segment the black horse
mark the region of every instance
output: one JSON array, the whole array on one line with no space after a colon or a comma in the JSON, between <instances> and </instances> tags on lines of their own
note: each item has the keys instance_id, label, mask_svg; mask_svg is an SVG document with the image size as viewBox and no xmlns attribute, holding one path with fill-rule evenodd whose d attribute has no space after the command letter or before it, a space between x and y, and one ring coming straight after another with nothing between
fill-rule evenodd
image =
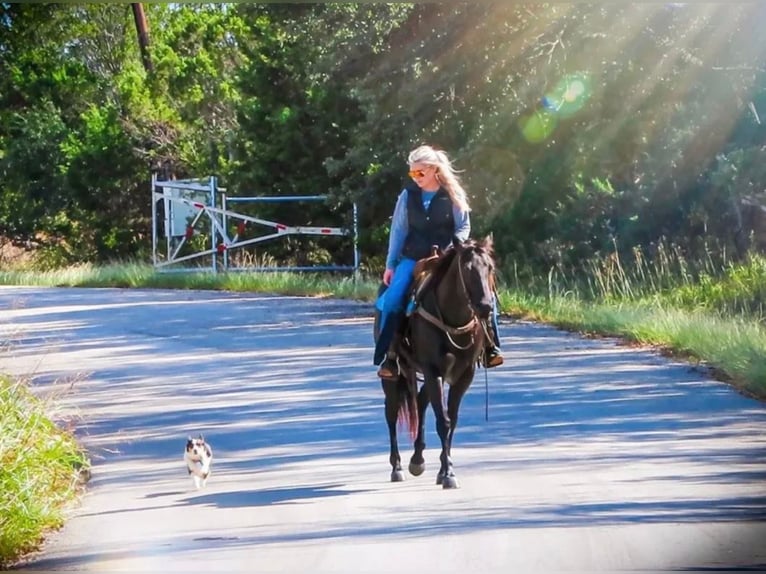
<instances>
[{"instance_id":1,"label":"black horse","mask_svg":"<svg viewBox=\"0 0 766 574\"><path fill-rule=\"evenodd\" d=\"M488 337L486 323L492 310L494 293L494 264L492 239L488 237L481 241L456 242L441 254L435 263L430 279L418 297L418 304L406 323L404 336L399 347L401 373L398 380L381 380L385 396L385 412L390 438L391 481L396 482L404 480L397 440L397 425L400 421L407 425L414 442L414 451L409 464L409 472L416 477L425 471L423 452L425 448L424 432L426 408L430 402L436 418L436 429L441 441L441 463L436 482L446 488L458 488L458 482L454 474L450 453L461 401L473 381L477 365ZM418 392L418 374L422 375L423 383ZM449 386L445 404L444 384Z\"/></svg>"}]
</instances>

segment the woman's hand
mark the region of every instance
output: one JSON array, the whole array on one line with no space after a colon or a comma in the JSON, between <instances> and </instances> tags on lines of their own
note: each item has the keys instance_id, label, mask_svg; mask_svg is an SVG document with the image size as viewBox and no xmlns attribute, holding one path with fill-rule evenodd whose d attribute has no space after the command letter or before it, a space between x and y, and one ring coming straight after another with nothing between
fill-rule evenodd
<instances>
[{"instance_id":1,"label":"woman's hand","mask_svg":"<svg viewBox=\"0 0 766 574\"><path fill-rule=\"evenodd\" d=\"M392 278L393 276L394 270L389 268L388 268L384 271L382 279L383 283L387 286L389 286Z\"/></svg>"}]
</instances>

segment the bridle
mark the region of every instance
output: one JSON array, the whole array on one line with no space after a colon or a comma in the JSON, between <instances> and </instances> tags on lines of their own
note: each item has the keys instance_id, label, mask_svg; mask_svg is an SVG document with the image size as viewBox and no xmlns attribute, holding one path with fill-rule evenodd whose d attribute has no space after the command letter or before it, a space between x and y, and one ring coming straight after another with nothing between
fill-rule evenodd
<instances>
[{"instance_id":1,"label":"bridle","mask_svg":"<svg viewBox=\"0 0 766 574\"><path fill-rule=\"evenodd\" d=\"M477 325L481 325L484 331L484 335L487 336L486 328L479 319L469 294L463 273L463 267L460 260L460 252L455 254L455 260L451 263L457 265L458 271L459 283L464 297L467 302L471 312L471 316L468 322L460 326L454 327L447 324L443 320L440 308L436 305L436 316L427 311L421 304L415 309L414 313L418 314L424 318L424 319L444 332L450 344L455 348L459 350L465 350L469 349L474 345L476 329ZM459 345L454 341L453 336L458 336L471 333L470 341L465 345ZM489 278L490 288L494 290L494 277L492 273Z\"/></svg>"}]
</instances>

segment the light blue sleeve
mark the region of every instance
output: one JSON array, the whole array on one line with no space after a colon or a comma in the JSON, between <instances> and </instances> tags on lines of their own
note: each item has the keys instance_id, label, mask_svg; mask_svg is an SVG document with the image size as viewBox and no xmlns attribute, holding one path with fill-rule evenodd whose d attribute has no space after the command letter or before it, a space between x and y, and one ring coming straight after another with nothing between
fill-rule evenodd
<instances>
[{"instance_id":1,"label":"light blue sleeve","mask_svg":"<svg viewBox=\"0 0 766 574\"><path fill-rule=\"evenodd\" d=\"M386 263L386 268L392 269L396 267L401 255L405 240L409 230L407 207L407 191L403 190L399 196L393 214L389 239L389 245Z\"/></svg>"},{"instance_id":2,"label":"light blue sleeve","mask_svg":"<svg viewBox=\"0 0 766 574\"><path fill-rule=\"evenodd\" d=\"M470 212L461 210L459 207L453 205L453 216L455 228L454 234L460 241L464 242L469 238L471 230L470 216Z\"/></svg>"}]
</instances>

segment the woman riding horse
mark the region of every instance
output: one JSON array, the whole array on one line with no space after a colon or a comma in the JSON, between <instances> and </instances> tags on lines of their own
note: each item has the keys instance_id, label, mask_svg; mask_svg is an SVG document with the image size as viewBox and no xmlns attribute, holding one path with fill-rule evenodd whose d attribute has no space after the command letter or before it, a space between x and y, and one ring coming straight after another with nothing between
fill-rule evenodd
<instances>
[{"instance_id":1,"label":"woman riding horse","mask_svg":"<svg viewBox=\"0 0 766 574\"><path fill-rule=\"evenodd\" d=\"M381 313L380 330L374 353L374 365L380 365L377 375L382 379L395 380L400 375L397 351L401 334L400 328L404 314L406 297L413 280L413 272L417 261L428 256L434 245L443 250L453 242L453 237L462 242L468 239L470 232L470 209L465 191L446 153L424 144L412 151L408 156L409 175L414 181L399 194L393 215L386 266L382 280L387 290L378 298L377 307ZM496 304L493 304L491 336L484 353L484 365L489 368L501 365L504 361L499 349Z\"/></svg>"},{"instance_id":2,"label":"woman riding horse","mask_svg":"<svg viewBox=\"0 0 766 574\"><path fill-rule=\"evenodd\" d=\"M435 261L432 277L419 293L418 302L408 321L407 344L402 346L401 353L407 358L402 362L401 374L397 380L382 379L381 383L385 394L385 412L390 441L391 480L396 482L404 479L397 440L398 422L406 423L414 439L414 450L409 466L410 473L417 476L424 472L425 428L424 424L426 408L430 404L436 419L436 429L441 442L440 466L436 482L444 488L457 488L458 482L453 471L451 451L461 401L473 381L478 361L491 338L486 326L494 304L494 264L492 240L488 237L481 241L456 242ZM418 373L422 374L423 383L418 391Z\"/></svg>"}]
</instances>

